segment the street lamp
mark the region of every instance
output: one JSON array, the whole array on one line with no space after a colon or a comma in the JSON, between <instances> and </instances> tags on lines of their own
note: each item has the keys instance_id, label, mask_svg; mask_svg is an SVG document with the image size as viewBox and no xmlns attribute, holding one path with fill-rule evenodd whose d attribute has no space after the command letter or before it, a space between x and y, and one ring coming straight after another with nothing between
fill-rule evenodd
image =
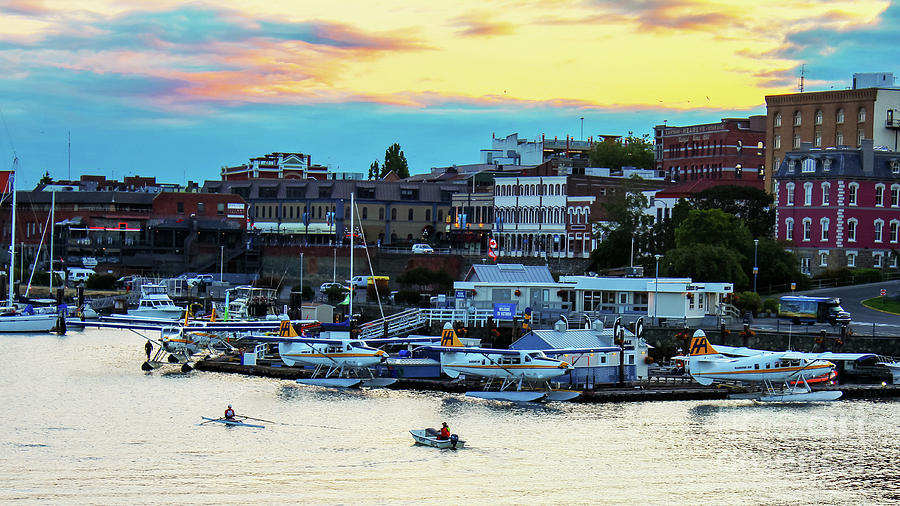
<instances>
[{"instance_id":1,"label":"street lamp","mask_svg":"<svg viewBox=\"0 0 900 506\"><path fill-rule=\"evenodd\" d=\"M658 308L658 275L659 259L664 255L658 254L654 255L656 260L655 283L654 308L654 319L658 327L659 325L658 316L657 306Z\"/></svg>"},{"instance_id":2,"label":"street lamp","mask_svg":"<svg viewBox=\"0 0 900 506\"><path fill-rule=\"evenodd\" d=\"M759 240L755 238L754 243L754 256L753 279L753 291L757 293L757 276L758 272L757 253Z\"/></svg>"},{"instance_id":3,"label":"street lamp","mask_svg":"<svg viewBox=\"0 0 900 506\"><path fill-rule=\"evenodd\" d=\"M582 117L580 118L581 122L581 135L580 140L583 140L583 127L584 117Z\"/></svg>"},{"instance_id":4,"label":"street lamp","mask_svg":"<svg viewBox=\"0 0 900 506\"><path fill-rule=\"evenodd\" d=\"M303 264L304 254L302 251L300 254L300 261L301 259L300 266L300 298L301 304L302 306L303 288Z\"/></svg>"}]
</instances>

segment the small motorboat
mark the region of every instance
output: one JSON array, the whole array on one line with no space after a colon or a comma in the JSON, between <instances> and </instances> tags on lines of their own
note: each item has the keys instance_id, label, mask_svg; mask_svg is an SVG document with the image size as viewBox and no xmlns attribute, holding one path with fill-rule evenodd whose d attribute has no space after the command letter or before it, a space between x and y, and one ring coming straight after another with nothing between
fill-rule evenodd
<instances>
[{"instance_id":1,"label":"small motorboat","mask_svg":"<svg viewBox=\"0 0 900 506\"><path fill-rule=\"evenodd\" d=\"M443 449L455 449L462 448L466 442L459 439L458 435L452 433L449 439L438 439L436 434L432 434L426 429L418 429L409 431L417 444Z\"/></svg>"},{"instance_id":2,"label":"small motorboat","mask_svg":"<svg viewBox=\"0 0 900 506\"><path fill-rule=\"evenodd\" d=\"M265 428L265 426L261 425L246 423L241 420L236 418L232 419L220 418L214 418L202 417L206 422L201 422L204 423L212 422L221 423L228 426L236 426L256 428Z\"/></svg>"}]
</instances>

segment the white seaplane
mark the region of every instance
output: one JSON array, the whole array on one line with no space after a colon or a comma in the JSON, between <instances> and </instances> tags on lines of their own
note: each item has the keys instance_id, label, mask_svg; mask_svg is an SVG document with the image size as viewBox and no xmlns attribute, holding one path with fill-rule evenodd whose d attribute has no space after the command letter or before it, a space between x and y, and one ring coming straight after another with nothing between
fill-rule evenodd
<instances>
[{"instance_id":1,"label":"white seaplane","mask_svg":"<svg viewBox=\"0 0 900 506\"><path fill-rule=\"evenodd\" d=\"M875 356L870 354L833 353L807 353L791 351L778 352L721 346L713 347L708 341L703 330L697 330L693 335L687 359L689 373L700 384L709 385L715 382L738 381L760 386L762 391L732 395L731 398L750 398L755 400L773 402L803 402L836 400L843 394L839 391L812 391L808 381L814 378L833 376L836 365L830 360L861 360Z\"/></svg>"},{"instance_id":2,"label":"white seaplane","mask_svg":"<svg viewBox=\"0 0 900 506\"><path fill-rule=\"evenodd\" d=\"M447 323L443 328L441 346L424 346L417 349L441 352L441 370L452 378L459 378L468 375L486 378L487 382L483 391L467 391L466 395L470 397L518 402L528 402L548 400L570 400L578 396L580 392L551 389L549 380L569 372L574 368L570 363L549 357L542 350L521 350L465 347L458 337L451 324ZM588 353L597 350L581 349L566 350L567 353ZM523 386L539 385L547 389L537 390L523 390ZM502 380L498 391L489 390L496 379Z\"/></svg>"},{"instance_id":3,"label":"white seaplane","mask_svg":"<svg viewBox=\"0 0 900 506\"><path fill-rule=\"evenodd\" d=\"M264 340L277 341L279 353L283 362L288 366L309 366L315 368L310 378L297 379L297 383L316 386L347 388L360 386L373 387L383 387L397 382L395 378L376 378L369 367L387 362L388 355L385 351L371 347L364 341L352 338L349 325L333 324L321 324L318 337L300 337L289 322L283 320L278 338L272 337Z\"/></svg>"}]
</instances>

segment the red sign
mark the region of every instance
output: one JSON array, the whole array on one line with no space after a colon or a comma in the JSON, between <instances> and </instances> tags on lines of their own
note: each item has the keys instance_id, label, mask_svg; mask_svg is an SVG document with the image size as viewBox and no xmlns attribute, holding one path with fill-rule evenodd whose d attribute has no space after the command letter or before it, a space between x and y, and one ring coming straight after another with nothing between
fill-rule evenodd
<instances>
[{"instance_id":1,"label":"red sign","mask_svg":"<svg viewBox=\"0 0 900 506\"><path fill-rule=\"evenodd\" d=\"M881 289L880 291L880 295L883 296L887 295L886 294L886 289Z\"/></svg>"}]
</instances>

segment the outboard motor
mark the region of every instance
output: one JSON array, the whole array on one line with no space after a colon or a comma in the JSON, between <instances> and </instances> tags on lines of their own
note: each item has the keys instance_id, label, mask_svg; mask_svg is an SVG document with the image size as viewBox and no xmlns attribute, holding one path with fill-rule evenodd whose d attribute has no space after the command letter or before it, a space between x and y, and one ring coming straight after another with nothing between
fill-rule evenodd
<instances>
[{"instance_id":1,"label":"outboard motor","mask_svg":"<svg viewBox=\"0 0 900 506\"><path fill-rule=\"evenodd\" d=\"M456 450L456 446L459 440L459 438L457 434L451 434L451 435L449 439L451 443L451 448Z\"/></svg>"}]
</instances>

